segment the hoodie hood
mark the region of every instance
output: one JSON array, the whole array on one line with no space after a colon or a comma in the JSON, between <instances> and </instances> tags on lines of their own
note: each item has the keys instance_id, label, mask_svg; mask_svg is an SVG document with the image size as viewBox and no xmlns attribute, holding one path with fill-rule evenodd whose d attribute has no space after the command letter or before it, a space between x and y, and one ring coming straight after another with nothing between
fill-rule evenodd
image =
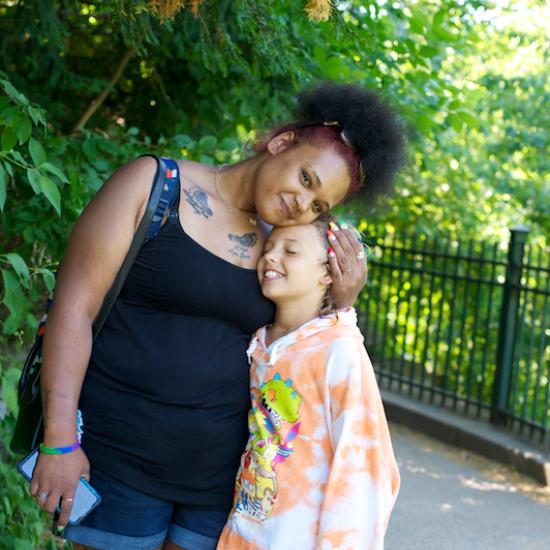
<instances>
[{"instance_id":1,"label":"hoodie hood","mask_svg":"<svg viewBox=\"0 0 550 550\"><path fill-rule=\"evenodd\" d=\"M267 347L266 340L267 326L260 328L253 337L247 350L247 354L249 363L259 354L264 355L264 359L268 365L274 364L279 356L286 351L291 351L293 347L298 343L303 350L305 340L311 339L313 345L315 335L329 328L341 328L345 332L349 332L355 336L360 335L357 325L357 316L354 308L350 307L325 316L314 318L288 334L276 340Z\"/></svg>"}]
</instances>

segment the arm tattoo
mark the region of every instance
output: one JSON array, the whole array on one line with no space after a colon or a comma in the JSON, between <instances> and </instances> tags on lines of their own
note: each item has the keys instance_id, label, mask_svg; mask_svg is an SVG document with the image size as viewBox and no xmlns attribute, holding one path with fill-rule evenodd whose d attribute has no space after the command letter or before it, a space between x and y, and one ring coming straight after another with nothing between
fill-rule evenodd
<instances>
[{"instance_id":1,"label":"arm tattoo","mask_svg":"<svg viewBox=\"0 0 550 550\"><path fill-rule=\"evenodd\" d=\"M203 216L208 219L213 213L208 204L208 197L205 191L198 186L194 186L189 189L183 188L184 193L186 197L186 201L192 206L194 212Z\"/></svg>"},{"instance_id":2,"label":"arm tattoo","mask_svg":"<svg viewBox=\"0 0 550 550\"><path fill-rule=\"evenodd\" d=\"M228 238L235 243L232 249L229 250L229 253L234 256L238 257L242 259L249 259L250 255L248 249L252 247L256 244L258 240L257 235L254 231L250 233L246 233L242 235L229 234Z\"/></svg>"}]
</instances>

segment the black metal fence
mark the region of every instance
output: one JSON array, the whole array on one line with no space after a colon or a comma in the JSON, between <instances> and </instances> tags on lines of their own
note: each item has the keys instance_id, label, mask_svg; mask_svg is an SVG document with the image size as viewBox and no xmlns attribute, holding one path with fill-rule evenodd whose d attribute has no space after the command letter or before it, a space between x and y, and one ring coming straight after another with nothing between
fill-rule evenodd
<instances>
[{"instance_id":1,"label":"black metal fence","mask_svg":"<svg viewBox=\"0 0 550 550\"><path fill-rule=\"evenodd\" d=\"M359 318L381 387L408 394L415 398L450 407L467 415L474 415L514 429L546 447L550 447L550 250L527 244L528 229L520 225L512 229L508 249L472 240L466 243L452 240L431 239L419 234L408 235L382 234L374 237L370 255L369 281L359 307Z\"/></svg>"}]
</instances>

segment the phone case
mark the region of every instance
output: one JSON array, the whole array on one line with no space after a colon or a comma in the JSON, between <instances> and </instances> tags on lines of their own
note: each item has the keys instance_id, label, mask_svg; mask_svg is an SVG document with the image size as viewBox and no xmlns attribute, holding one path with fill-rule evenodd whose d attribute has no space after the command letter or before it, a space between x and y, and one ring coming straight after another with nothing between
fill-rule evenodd
<instances>
[{"instance_id":1,"label":"phone case","mask_svg":"<svg viewBox=\"0 0 550 550\"><path fill-rule=\"evenodd\" d=\"M77 524L87 515L101 503L101 497L97 492L84 478L80 478L75 494L69 520L69 524ZM29 483L32 478L32 474L38 458L38 448L22 460L17 466L18 470Z\"/></svg>"}]
</instances>

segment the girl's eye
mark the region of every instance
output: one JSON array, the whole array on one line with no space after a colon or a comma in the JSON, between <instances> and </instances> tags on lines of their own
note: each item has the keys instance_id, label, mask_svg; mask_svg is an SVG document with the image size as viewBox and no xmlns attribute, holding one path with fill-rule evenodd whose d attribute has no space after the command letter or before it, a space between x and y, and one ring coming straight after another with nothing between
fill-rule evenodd
<instances>
[{"instance_id":1,"label":"girl's eye","mask_svg":"<svg viewBox=\"0 0 550 550\"><path fill-rule=\"evenodd\" d=\"M311 179L308 173L303 170L302 171L302 175L304 183L304 184L307 188L311 188L312 184L312 183Z\"/></svg>"},{"instance_id":2,"label":"girl's eye","mask_svg":"<svg viewBox=\"0 0 550 550\"><path fill-rule=\"evenodd\" d=\"M316 202L314 202L312 207L314 212L317 214L321 214L323 211L323 209L320 203Z\"/></svg>"},{"instance_id":3,"label":"girl's eye","mask_svg":"<svg viewBox=\"0 0 550 550\"><path fill-rule=\"evenodd\" d=\"M287 254L294 255L297 253L297 252L293 250L288 249L286 250Z\"/></svg>"}]
</instances>

